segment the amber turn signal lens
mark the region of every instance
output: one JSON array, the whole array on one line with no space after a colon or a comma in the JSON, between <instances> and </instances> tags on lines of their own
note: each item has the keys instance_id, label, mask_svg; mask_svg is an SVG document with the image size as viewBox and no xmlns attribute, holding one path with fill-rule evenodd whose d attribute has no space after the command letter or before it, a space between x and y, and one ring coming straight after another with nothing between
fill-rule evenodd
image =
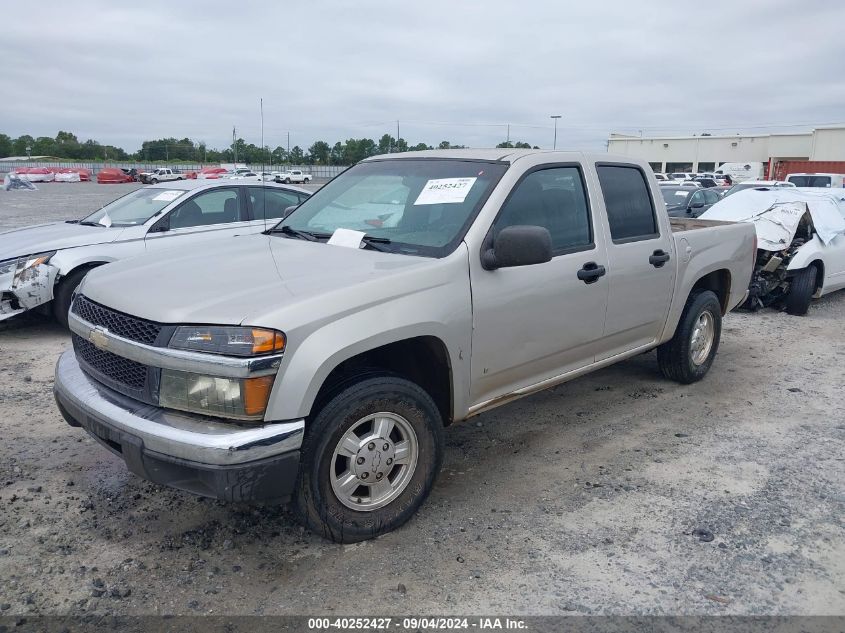
<instances>
[{"instance_id":1,"label":"amber turn signal lens","mask_svg":"<svg viewBox=\"0 0 845 633\"><path fill-rule=\"evenodd\" d=\"M252 329L253 345L252 352L256 354L280 351L284 350L286 342L285 335L280 332L269 330L255 328Z\"/></svg>"},{"instance_id":2,"label":"amber turn signal lens","mask_svg":"<svg viewBox=\"0 0 845 633\"><path fill-rule=\"evenodd\" d=\"M242 384L242 398L245 414L250 415L257 415L261 414L265 411L274 379L274 375L254 378L245 379Z\"/></svg>"}]
</instances>

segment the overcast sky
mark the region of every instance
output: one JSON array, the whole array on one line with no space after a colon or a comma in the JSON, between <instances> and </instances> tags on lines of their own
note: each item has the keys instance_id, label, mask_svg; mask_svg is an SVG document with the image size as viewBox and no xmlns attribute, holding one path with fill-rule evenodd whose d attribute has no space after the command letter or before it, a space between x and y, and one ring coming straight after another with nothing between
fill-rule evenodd
<instances>
[{"instance_id":1,"label":"overcast sky","mask_svg":"<svg viewBox=\"0 0 845 633\"><path fill-rule=\"evenodd\" d=\"M43 2L35 8L4 13L0 43L2 94L0 98L0 131L12 135L54 136L61 129L134 151L143 139L186 136L219 148L230 142L233 124L248 142L260 143L259 97L264 99L265 143L273 147L290 142L305 148L318 139L330 141L395 134L398 118L402 137L412 143L449 141L476 147L492 146L506 137L504 124L511 123L511 138L550 148L553 140L551 114L561 114L557 147L602 149L610 131L650 134L753 131L802 131L819 124L845 122L845 2L808 0L663 3L609 0L576 2L426 0L422 2L367 1L231 2Z\"/></svg>"}]
</instances>

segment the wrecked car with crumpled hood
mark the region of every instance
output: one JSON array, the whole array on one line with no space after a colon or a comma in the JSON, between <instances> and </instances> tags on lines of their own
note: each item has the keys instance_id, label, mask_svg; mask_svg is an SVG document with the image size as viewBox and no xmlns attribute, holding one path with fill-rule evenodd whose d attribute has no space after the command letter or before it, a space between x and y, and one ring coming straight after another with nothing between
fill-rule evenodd
<instances>
[{"instance_id":1,"label":"wrecked car with crumpled hood","mask_svg":"<svg viewBox=\"0 0 845 633\"><path fill-rule=\"evenodd\" d=\"M781 308L791 314L805 315L812 299L845 288L845 189L830 189L824 190L804 188L760 189L743 191L722 200L702 215L701 219L739 221L753 223L757 232L758 249L748 297L743 307L753 310L769 306Z\"/></svg>"}]
</instances>

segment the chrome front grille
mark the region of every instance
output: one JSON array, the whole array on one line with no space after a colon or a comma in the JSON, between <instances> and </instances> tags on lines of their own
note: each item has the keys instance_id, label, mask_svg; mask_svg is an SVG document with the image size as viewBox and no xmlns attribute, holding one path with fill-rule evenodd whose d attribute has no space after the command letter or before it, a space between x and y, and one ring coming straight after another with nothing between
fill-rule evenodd
<instances>
[{"instance_id":1,"label":"chrome front grille","mask_svg":"<svg viewBox=\"0 0 845 633\"><path fill-rule=\"evenodd\" d=\"M76 356L90 370L104 378L116 389L129 395L135 395L146 388L148 372L146 366L131 360L116 355L105 350L100 350L91 343L78 335L74 334L72 338Z\"/></svg>"},{"instance_id":2,"label":"chrome front grille","mask_svg":"<svg viewBox=\"0 0 845 633\"><path fill-rule=\"evenodd\" d=\"M91 301L82 295L77 295L70 310L83 320L106 329L112 333L121 337L147 345L153 345L162 329L160 324L135 317L110 309Z\"/></svg>"}]
</instances>

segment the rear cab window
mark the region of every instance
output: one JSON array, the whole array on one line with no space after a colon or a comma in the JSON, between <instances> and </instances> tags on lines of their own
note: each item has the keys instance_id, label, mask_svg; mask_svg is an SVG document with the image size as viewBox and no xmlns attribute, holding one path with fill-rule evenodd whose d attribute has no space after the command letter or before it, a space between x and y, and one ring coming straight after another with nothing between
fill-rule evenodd
<instances>
[{"instance_id":1,"label":"rear cab window","mask_svg":"<svg viewBox=\"0 0 845 633\"><path fill-rule=\"evenodd\" d=\"M606 208L612 241L617 244L659 238L659 232L654 205L645 175L639 167L597 164L596 168Z\"/></svg>"}]
</instances>

